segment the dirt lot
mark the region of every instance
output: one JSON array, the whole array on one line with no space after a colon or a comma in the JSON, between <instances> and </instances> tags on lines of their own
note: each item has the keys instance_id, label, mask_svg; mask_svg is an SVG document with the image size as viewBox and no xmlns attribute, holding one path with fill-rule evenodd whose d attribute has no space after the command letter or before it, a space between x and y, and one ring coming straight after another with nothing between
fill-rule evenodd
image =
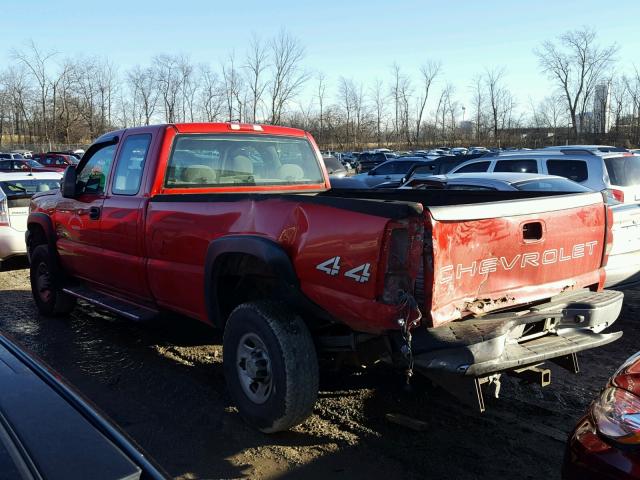
<instances>
[{"instance_id":1,"label":"dirt lot","mask_svg":"<svg viewBox=\"0 0 640 480\"><path fill-rule=\"evenodd\" d=\"M482 478L558 478L566 435L617 365L640 348L637 318L640 308L640 290L627 290L624 312L612 330L624 329L625 336L614 344L580 355L582 373L575 375L553 366L552 385L543 390L506 377L503 382L500 400L488 399L488 412L479 415L442 391L418 383L411 395L401 389L401 380L386 366L348 373L323 372L320 395L313 417L291 432L270 436L257 433L245 425L229 402L222 374L220 337L210 330L180 318L147 326L130 323L83 304L68 319L39 318L30 296L27 269L0 272L0 327L62 374L131 435L174 476L181 478L328 478ZM428 423L430 429L419 433L385 421L385 413L404 413Z\"/></svg>"}]
</instances>

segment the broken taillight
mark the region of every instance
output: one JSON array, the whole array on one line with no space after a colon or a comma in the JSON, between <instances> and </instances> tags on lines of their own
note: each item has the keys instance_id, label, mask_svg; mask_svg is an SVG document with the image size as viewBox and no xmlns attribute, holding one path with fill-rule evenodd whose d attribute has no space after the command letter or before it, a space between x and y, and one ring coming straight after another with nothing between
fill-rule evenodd
<instances>
[{"instance_id":1,"label":"broken taillight","mask_svg":"<svg viewBox=\"0 0 640 480\"><path fill-rule=\"evenodd\" d=\"M405 224L399 222L390 224L388 228L383 249L382 270L384 274L380 288L382 302L388 304L398 304L403 296L408 293L412 294L415 280L422 257L423 232L421 223L409 221Z\"/></svg>"},{"instance_id":2,"label":"broken taillight","mask_svg":"<svg viewBox=\"0 0 640 480\"><path fill-rule=\"evenodd\" d=\"M606 190L610 197L618 201L623 203L624 201L624 191L618 189L611 188Z\"/></svg>"}]
</instances>

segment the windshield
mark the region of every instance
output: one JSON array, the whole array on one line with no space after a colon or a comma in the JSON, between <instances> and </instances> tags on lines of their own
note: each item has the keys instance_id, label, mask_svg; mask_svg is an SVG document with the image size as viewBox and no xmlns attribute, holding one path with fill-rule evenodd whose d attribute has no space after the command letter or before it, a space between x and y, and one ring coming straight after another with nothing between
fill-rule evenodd
<instances>
[{"instance_id":1,"label":"windshield","mask_svg":"<svg viewBox=\"0 0 640 480\"><path fill-rule=\"evenodd\" d=\"M212 186L297 185L323 183L324 179L316 156L309 142L304 138L262 135L234 134L193 134L176 136L166 174L166 187L192 188Z\"/></svg>"},{"instance_id":2,"label":"windshield","mask_svg":"<svg viewBox=\"0 0 640 480\"><path fill-rule=\"evenodd\" d=\"M517 189L523 191L539 191L562 192L570 193L583 192L588 192L592 190L570 180L562 178L549 178L547 179L541 179L531 180L514 183L512 185Z\"/></svg>"},{"instance_id":3,"label":"windshield","mask_svg":"<svg viewBox=\"0 0 640 480\"><path fill-rule=\"evenodd\" d=\"M611 184L621 186L628 186L640 184L640 156L626 156L606 158L604 160Z\"/></svg>"},{"instance_id":4,"label":"windshield","mask_svg":"<svg viewBox=\"0 0 640 480\"><path fill-rule=\"evenodd\" d=\"M27 180L5 181L0 181L0 189L10 198L14 196L18 197L22 197L26 195L30 196L38 192L42 192L60 188L60 180L52 179L29 179Z\"/></svg>"}]
</instances>

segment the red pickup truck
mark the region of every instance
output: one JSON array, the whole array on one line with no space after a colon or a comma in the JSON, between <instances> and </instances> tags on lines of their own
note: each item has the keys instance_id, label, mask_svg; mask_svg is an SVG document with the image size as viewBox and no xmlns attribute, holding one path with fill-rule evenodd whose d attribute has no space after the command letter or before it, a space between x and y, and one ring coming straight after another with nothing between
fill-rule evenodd
<instances>
[{"instance_id":1,"label":"red pickup truck","mask_svg":"<svg viewBox=\"0 0 640 480\"><path fill-rule=\"evenodd\" d=\"M88 150L78 165L66 168L60 190L35 195L31 201L26 240L30 259L33 296L42 315L67 314L79 298L136 320L152 319L160 311L174 311L223 329L224 368L228 389L246 421L265 432L284 430L304 420L311 413L318 391L318 357L363 363L385 359L401 364L408 378L415 369L464 398L469 395L483 409L482 384L499 385L500 373L534 376L544 385L550 373L540 365L549 359L577 371L576 352L611 342L623 333L600 333L617 319L624 298L620 292L603 290L604 268L611 242L611 214L599 193L555 194L547 192L433 191L358 191L332 190L316 144L308 132L272 126L226 123L222 124L175 124L126 129L101 136Z\"/></svg>"}]
</instances>

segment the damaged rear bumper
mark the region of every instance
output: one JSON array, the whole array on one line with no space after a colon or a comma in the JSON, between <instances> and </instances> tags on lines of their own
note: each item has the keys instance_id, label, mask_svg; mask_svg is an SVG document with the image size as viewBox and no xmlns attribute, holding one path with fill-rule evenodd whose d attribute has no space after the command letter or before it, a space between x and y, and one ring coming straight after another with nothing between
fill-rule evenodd
<instances>
[{"instance_id":1,"label":"damaged rear bumper","mask_svg":"<svg viewBox=\"0 0 640 480\"><path fill-rule=\"evenodd\" d=\"M451 323L441 327L428 329L416 329L413 333L413 344L414 368L419 371L435 371L473 377L480 377L538 364L546 360L562 357L607 344L621 337L623 332L601 334L602 330L612 324L618 318L624 297L621 292L605 290L601 292L580 291L559 296L546 303L531 308L524 312L488 315L484 317Z\"/></svg>"}]
</instances>

